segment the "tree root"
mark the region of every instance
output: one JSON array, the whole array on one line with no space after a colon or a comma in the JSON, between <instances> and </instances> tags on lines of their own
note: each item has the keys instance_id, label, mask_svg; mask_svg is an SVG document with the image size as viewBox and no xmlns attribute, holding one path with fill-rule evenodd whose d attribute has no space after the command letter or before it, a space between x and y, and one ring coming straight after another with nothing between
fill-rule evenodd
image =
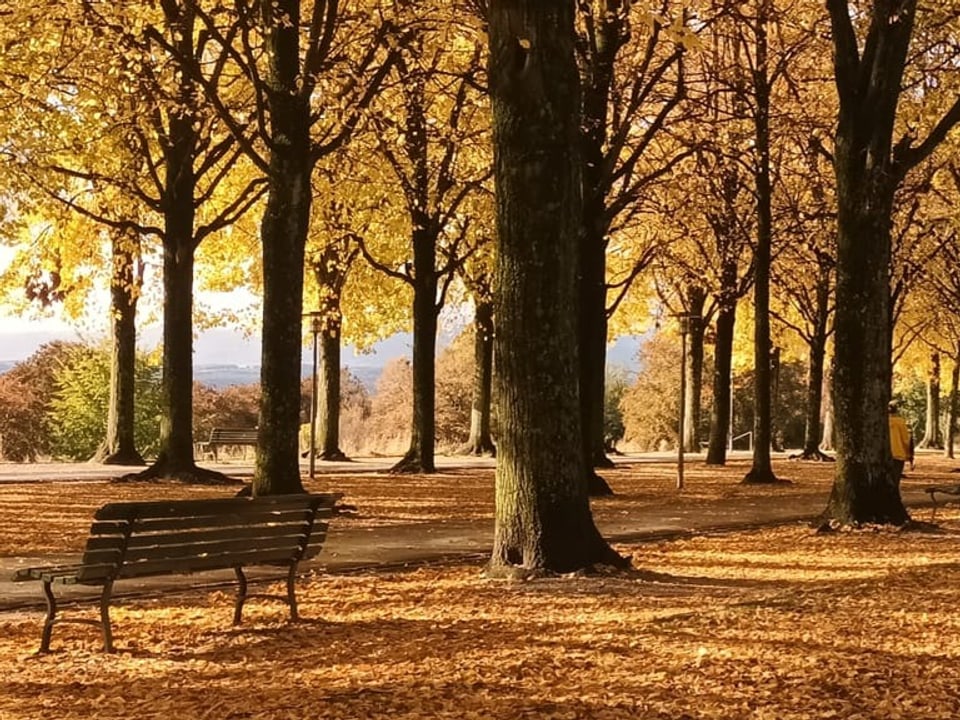
<instances>
[{"instance_id":1,"label":"tree root","mask_svg":"<svg viewBox=\"0 0 960 720\"><path fill-rule=\"evenodd\" d=\"M461 455L479 457L496 457L496 447L491 443L481 442L477 443L476 442L466 444L457 450L456 454Z\"/></svg>"},{"instance_id":2,"label":"tree root","mask_svg":"<svg viewBox=\"0 0 960 720\"><path fill-rule=\"evenodd\" d=\"M130 452L119 452L101 456L99 453L92 458L90 462L94 462L109 465L145 466L147 464L143 457L135 450Z\"/></svg>"},{"instance_id":3,"label":"tree root","mask_svg":"<svg viewBox=\"0 0 960 720\"><path fill-rule=\"evenodd\" d=\"M390 468L389 472L395 474L431 474L436 472L436 467L431 463L429 467L424 463L420 453L414 450L410 450L403 458Z\"/></svg>"},{"instance_id":4,"label":"tree root","mask_svg":"<svg viewBox=\"0 0 960 720\"><path fill-rule=\"evenodd\" d=\"M113 480L112 482L124 483L143 482L157 482L167 480L179 481L185 484L210 485L237 485L242 484L241 480L229 476L223 473L207 469L194 465L187 467L175 468L169 468L166 463L159 461L140 472L127 474Z\"/></svg>"},{"instance_id":5,"label":"tree root","mask_svg":"<svg viewBox=\"0 0 960 720\"><path fill-rule=\"evenodd\" d=\"M772 485L790 485L793 483L788 480L782 480L776 477L771 469L759 470L753 467L744 477L740 484L757 485L755 484Z\"/></svg>"},{"instance_id":6,"label":"tree root","mask_svg":"<svg viewBox=\"0 0 960 720\"><path fill-rule=\"evenodd\" d=\"M351 458L338 448L336 450L322 453L319 455L319 459L329 462L352 462Z\"/></svg>"},{"instance_id":7,"label":"tree root","mask_svg":"<svg viewBox=\"0 0 960 720\"><path fill-rule=\"evenodd\" d=\"M805 450L799 453L792 454L788 456L788 459L795 460L825 462L835 462L835 457L830 456L818 449L813 450Z\"/></svg>"}]
</instances>

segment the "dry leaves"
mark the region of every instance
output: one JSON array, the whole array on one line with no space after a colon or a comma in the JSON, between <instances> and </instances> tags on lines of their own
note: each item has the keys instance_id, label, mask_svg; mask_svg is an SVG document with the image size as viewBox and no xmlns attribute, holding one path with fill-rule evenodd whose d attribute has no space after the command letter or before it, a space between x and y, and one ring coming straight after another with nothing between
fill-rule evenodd
<instances>
[{"instance_id":1,"label":"dry leaves","mask_svg":"<svg viewBox=\"0 0 960 720\"><path fill-rule=\"evenodd\" d=\"M633 572L510 583L485 579L479 566L430 567L413 571L313 576L300 584L303 624L287 625L284 606L252 601L242 628L232 628L230 593L216 592L124 602L114 610L117 655L101 655L97 631L87 626L57 626L51 655L37 656L41 617L37 612L0 614L0 718L215 718L219 720L311 718L777 718L960 718L960 616L960 512L939 513L940 532L863 532L820 535L798 526L618 547L634 561ZM481 513L484 480L468 474L457 478L466 506ZM667 502L645 486L671 480L661 467L661 480L635 479L630 502Z\"/></svg>"}]
</instances>

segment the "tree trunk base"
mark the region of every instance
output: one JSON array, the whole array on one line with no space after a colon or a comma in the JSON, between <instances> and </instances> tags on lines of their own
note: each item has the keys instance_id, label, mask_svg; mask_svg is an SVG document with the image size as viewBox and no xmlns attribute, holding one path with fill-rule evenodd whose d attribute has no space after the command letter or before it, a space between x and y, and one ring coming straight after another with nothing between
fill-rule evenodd
<instances>
[{"instance_id":1,"label":"tree trunk base","mask_svg":"<svg viewBox=\"0 0 960 720\"><path fill-rule=\"evenodd\" d=\"M613 496L615 493L603 477L590 469L587 479L588 495L591 497L604 497Z\"/></svg>"},{"instance_id":2,"label":"tree trunk base","mask_svg":"<svg viewBox=\"0 0 960 720\"><path fill-rule=\"evenodd\" d=\"M351 458L338 448L336 450L330 451L324 451L317 456L321 460L331 462L351 462Z\"/></svg>"},{"instance_id":3,"label":"tree trunk base","mask_svg":"<svg viewBox=\"0 0 960 720\"><path fill-rule=\"evenodd\" d=\"M433 461L425 462L418 450L410 449L400 461L390 468L389 472L396 474L429 474L437 472Z\"/></svg>"},{"instance_id":4,"label":"tree trunk base","mask_svg":"<svg viewBox=\"0 0 960 720\"><path fill-rule=\"evenodd\" d=\"M99 463L109 465L119 465L144 466L147 464L143 457L135 450L122 450L109 454L105 446L101 446L93 457L88 461L92 463Z\"/></svg>"},{"instance_id":5,"label":"tree trunk base","mask_svg":"<svg viewBox=\"0 0 960 720\"><path fill-rule=\"evenodd\" d=\"M727 452L725 444L719 448L713 447L708 447L707 453L704 461L706 465L719 466L726 466Z\"/></svg>"},{"instance_id":6,"label":"tree trunk base","mask_svg":"<svg viewBox=\"0 0 960 720\"><path fill-rule=\"evenodd\" d=\"M479 457L496 457L496 448L492 441L470 442L457 450L457 455L463 455Z\"/></svg>"},{"instance_id":7,"label":"tree trunk base","mask_svg":"<svg viewBox=\"0 0 960 720\"><path fill-rule=\"evenodd\" d=\"M766 469L752 468L744 477L740 484L761 484L770 485L781 484L786 485L793 484L789 481L777 478L771 469Z\"/></svg>"},{"instance_id":8,"label":"tree trunk base","mask_svg":"<svg viewBox=\"0 0 960 720\"><path fill-rule=\"evenodd\" d=\"M174 480L186 484L209 485L239 485L243 482L223 473L203 468L195 465L173 468L169 463L159 460L141 472L127 474L112 481L125 483L140 482L155 482L165 480Z\"/></svg>"},{"instance_id":9,"label":"tree trunk base","mask_svg":"<svg viewBox=\"0 0 960 720\"><path fill-rule=\"evenodd\" d=\"M911 519L903 503L899 488L899 477L890 477L895 469L860 463L847 462L845 481L835 481L826 509L814 524L820 528L855 528L872 525L905 527Z\"/></svg>"},{"instance_id":10,"label":"tree trunk base","mask_svg":"<svg viewBox=\"0 0 960 720\"><path fill-rule=\"evenodd\" d=\"M521 580L527 580L539 578L556 577L575 573L588 575L599 573L598 567L608 567L620 570L625 570L631 567L631 560L619 554L603 541L603 548L597 548L597 557L593 562L584 564L582 567L557 569L545 568L533 568L496 561L492 559L485 568L485 576L492 579Z\"/></svg>"},{"instance_id":11,"label":"tree trunk base","mask_svg":"<svg viewBox=\"0 0 960 720\"><path fill-rule=\"evenodd\" d=\"M796 453L788 456L788 459L793 460L813 461L822 462L835 462L835 458L826 454L818 448L814 449L806 449L800 453Z\"/></svg>"}]
</instances>

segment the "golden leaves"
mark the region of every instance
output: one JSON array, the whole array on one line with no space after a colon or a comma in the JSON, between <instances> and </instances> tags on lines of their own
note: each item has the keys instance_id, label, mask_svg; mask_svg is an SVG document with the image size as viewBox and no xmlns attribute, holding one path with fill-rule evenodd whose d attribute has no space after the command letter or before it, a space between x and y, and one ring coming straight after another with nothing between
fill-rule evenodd
<instances>
[{"instance_id":1,"label":"golden leaves","mask_svg":"<svg viewBox=\"0 0 960 720\"><path fill-rule=\"evenodd\" d=\"M797 720L812 718L954 718L960 711L957 697L960 572L956 563L960 513L951 512L939 533L856 532L818 536L802 525L620 546L634 560L635 571L515 582L486 580L477 564L309 577L298 585L304 623L285 624L283 607L251 601L244 626L230 627L232 595L226 591L120 602L113 612L119 654L101 655L97 634L88 627L58 626L53 655L35 656L39 614L0 615L0 717L7 718L329 718L763 718ZM491 504L489 470L409 479L400 489L393 479L370 475L318 479L349 490L351 499L378 522L407 522L418 533L425 518L482 517ZM24 527L25 508L51 507L44 497L57 493L73 524L89 520L88 507L108 499L102 493L134 493L131 487L86 484L0 488L0 529L32 544L40 537ZM825 496L830 468L791 465L796 485L775 490L734 485L743 468L692 469L685 507L733 494L778 503L813 491ZM596 504L601 515L612 516L652 503L665 516L677 502L668 465L645 464L611 471L611 481L622 495ZM149 489L159 496L224 492L162 483ZM930 466L946 473L946 462Z\"/></svg>"}]
</instances>

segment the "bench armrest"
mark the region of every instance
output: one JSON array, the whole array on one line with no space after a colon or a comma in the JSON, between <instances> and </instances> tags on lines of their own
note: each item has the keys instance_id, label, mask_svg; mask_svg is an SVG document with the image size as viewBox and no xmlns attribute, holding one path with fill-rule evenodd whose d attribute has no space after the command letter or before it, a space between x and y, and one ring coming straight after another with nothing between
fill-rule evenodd
<instances>
[{"instance_id":1,"label":"bench armrest","mask_svg":"<svg viewBox=\"0 0 960 720\"><path fill-rule=\"evenodd\" d=\"M12 579L15 582L20 582L34 580L42 580L54 577L60 576L64 577L75 576L82 566L78 564L71 565L51 566L44 566L18 569L15 573Z\"/></svg>"}]
</instances>

